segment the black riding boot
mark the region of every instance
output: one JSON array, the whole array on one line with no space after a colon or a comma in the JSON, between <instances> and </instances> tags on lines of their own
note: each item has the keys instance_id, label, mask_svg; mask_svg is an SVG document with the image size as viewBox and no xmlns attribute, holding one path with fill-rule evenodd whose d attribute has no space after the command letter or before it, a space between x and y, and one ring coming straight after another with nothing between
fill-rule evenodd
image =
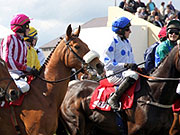
<instances>
[{"instance_id":1,"label":"black riding boot","mask_svg":"<svg viewBox=\"0 0 180 135\"><path fill-rule=\"evenodd\" d=\"M132 78L128 77L126 78L124 78L124 79L119 86L118 90L115 91L112 96L109 97L108 101L107 101L109 105L110 105L113 110L119 110L119 106L118 102L123 93L134 84L136 80Z\"/></svg>"}]
</instances>

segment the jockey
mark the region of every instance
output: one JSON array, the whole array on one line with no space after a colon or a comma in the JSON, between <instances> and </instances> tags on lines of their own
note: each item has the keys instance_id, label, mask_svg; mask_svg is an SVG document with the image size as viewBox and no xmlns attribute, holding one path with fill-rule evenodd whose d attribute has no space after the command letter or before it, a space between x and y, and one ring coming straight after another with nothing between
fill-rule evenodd
<instances>
[{"instance_id":1,"label":"jockey","mask_svg":"<svg viewBox=\"0 0 180 135\"><path fill-rule=\"evenodd\" d=\"M111 43L108 47L104 52L104 59L106 74L106 76L112 75L114 76L112 76L107 78L109 82L119 86L119 87L112 96L108 99L108 103L111 107L111 108L115 110L119 110L118 100L119 100L121 96L129 87L133 85L138 78L138 74L134 71L137 67L137 65L135 63L134 56L133 54L131 45L128 39L131 32L130 28L131 24L129 19L125 17L121 17L112 23L112 31L116 33L115 34ZM119 71L123 71L123 72L113 75L113 74Z\"/></svg>"},{"instance_id":2,"label":"jockey","mask_svg":"<svg viewBox=\"0 0 180 135\"><path fill-rule=\"evenodd\" d=\"M34 48L36 44L38 38L37 35L37 31L34 27L30 27L30 30L28 36L24 38L25 41L27 45L27 66L31 67L31 68L35 67L38 71L40 69L41 65L40 66L40 61L39 61L37 53L35 49Z\"/></svg>"},{"instance_id":3,"label":"jockey","mask_svg":"<svg viewBox=\"0 0 180 135\"><path fill-rule=\"evenodd\" d=\"M1 45L1 50L0 54L2 59L7 63L9 72L10 74L15 80L16 85L19 87L21 92L24 93L28 91L29 91L30 87L26 81L22 78L21 78L18 77L24 74L24 72L28 72L32 73L32 68L26 65L27 59L26 60L27 54L27 47L25 42L24 41L24 37L28 35L29 31L29 25L30 21L29 17L24 14L18 14L14 16L10 23L11 27L11 30L15 33L10 35L9 35L2 40ZM15 79L19 78L18 80Z\"/></svg>"},{"instance_id":4,"label":"jockey","mask_svg":"<svg viewBox=\"0 0 180 135\"><path fill-rule=\"evenodd\" d=\"M180 38L180 21L178 20L171 20L167 25L166 29L167 33L167 39L161 43L160 43L156 49L155 54L155 66L157 67L159 64L168 54L177 44L177 42ZM180 81L177 87L176 92L177 93L180 95Z\"/></svg>"},{"instance_id":5,"label":"jockey","mask_svg":"<svg viewBox=\"0 0 180 135\"><path fill-rule=\"evenodd\" d=\"M157 67L160 62L164 59L171 50L173 47L177 45L177 41L180 37L179 38L180 32L180 21L178 20L173 20L169 21L169 22L166 27L167 35L167 39L161 43L160 43L156 49L155 54L155 66Z\"/></svg>"}]
</instances>

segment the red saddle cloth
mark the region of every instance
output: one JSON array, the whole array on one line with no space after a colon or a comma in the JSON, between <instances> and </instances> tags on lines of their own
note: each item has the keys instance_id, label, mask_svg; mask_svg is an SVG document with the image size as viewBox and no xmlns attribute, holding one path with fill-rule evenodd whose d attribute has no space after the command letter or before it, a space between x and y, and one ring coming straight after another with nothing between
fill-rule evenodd
<instances>
[{"instance_id":1,"label":"red saddle cloth","mask_svg":"<svg viewBox=\"0 0 180 135\"><path fill-rule=\"evenodd\" d=\"M109 83L107 79L105 79L100 81L100 85L96 88L92 95L91 100L89 105L90 109L96 109L94 108L99 109L105 111L110 111L111 109L111 107L107 104L107 100L112 92L115 92L114 85L114 84ZM138 81L137 81L132 85L133 86L129 88L131 89L125 91L120 100L121 102L121 108L123 109L127 109L132 107L134 98L134 92Z\"/></svg>"},{"instance_id":2,"label":"red saddle cloth","mask_svg":"<svg viewBox=\"0 0 180 135\"><path fill-rule=\"evenodd\" d=\"M2 108L4 108L2 107L7 108L11 106L20 106L22 104L24 97L28 92L25 93L24 93L15 101L11 102L3 101L0 103L0 107ZM33 76L29 75L27 80L29 81L27 81L29 85L31 82L34 78Z\"/></svg>"},{"instance_id":3,"label":"red saddle cloth","mask_svg":"<svg viewBox=\"0 0 180 135\"><path fill-rule=\"evenodd\" d=\"M177 101L173 104L172 108L173 112L179 112L180 110L180 99L176 100Z\"/></svg>"}]
</instances>

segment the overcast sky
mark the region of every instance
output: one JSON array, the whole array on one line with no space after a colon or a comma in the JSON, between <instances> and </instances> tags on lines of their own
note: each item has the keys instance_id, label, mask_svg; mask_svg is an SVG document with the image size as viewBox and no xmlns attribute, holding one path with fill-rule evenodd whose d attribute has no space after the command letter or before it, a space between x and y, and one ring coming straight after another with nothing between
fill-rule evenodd
<instances>
[{"instance_id":1,"label":"overcast sky","mask_svg":"<svg viewBox=\"0 0 180 135\"><path fill-rule=\"evenodd\" d=\"M116 2L117 7L118 6L121 0L0 0L0 25L2 25L10 29L10 22L13 16L19 13L23 13L30 17L31 18L33 18L30 25L38 29L38 33L39 37L38 46L44 45L46 43L64 34L66 29L69 24L72 24L73 28L74 28L94 18L108 16L108 7L110 6L114 6ZM180 9L180 0L172 0L173 5L174 4L175 8ZM152 0L157 6L158 8L162 1L160 0ZM147 0L140 0L146 3L149 1ZM162 0L167 4L169 0Z\"/></svg>"}]
</instances>

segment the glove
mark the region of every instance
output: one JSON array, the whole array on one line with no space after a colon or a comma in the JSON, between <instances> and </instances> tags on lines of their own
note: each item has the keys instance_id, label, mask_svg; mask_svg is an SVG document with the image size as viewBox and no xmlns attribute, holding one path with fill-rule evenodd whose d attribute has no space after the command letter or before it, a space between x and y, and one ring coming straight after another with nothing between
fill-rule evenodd
<instances>
[{"instance_id":1,"label":"glove","mask_svg":"<svg viewBox=\"0 0 180 135\"><path fill-rule=\"evenodd\" d=\"M30 72L32 68L28 66L27 66L25 71L29 73Z\"/></svg>"},{"instance_id":2,"label":"glove","mask_svg":"<svg viewBox=\"0 0 180 135\"><path fill-rule=\"evenodd\" d=\"M138 66L134 63L125 63L124 66L124 68L133 69L131 70L136 70Z\"/></svg>"},{"instance_id":3,"label":"glove","mask_svg":"<svg viewBox=\"0 0 180 135\"><path fill-rule=\"evenodd\" d=\"M33 68L27 66L26 70L24 70L32 75L36 76L39 75L39 71L37 69L36 70L34 66Z\"/></svg>"},{"instance_id":4,"label":"glove","mask_svg":"<svg viewBox=\"0 0 180 135\"><path fill-rule=\"evenodd\" d=\"M35 68L33 67L30 72L30 74L32 74L34 76L38 76L39 75L39 71Z\"/></svg>"}]
</instances>

